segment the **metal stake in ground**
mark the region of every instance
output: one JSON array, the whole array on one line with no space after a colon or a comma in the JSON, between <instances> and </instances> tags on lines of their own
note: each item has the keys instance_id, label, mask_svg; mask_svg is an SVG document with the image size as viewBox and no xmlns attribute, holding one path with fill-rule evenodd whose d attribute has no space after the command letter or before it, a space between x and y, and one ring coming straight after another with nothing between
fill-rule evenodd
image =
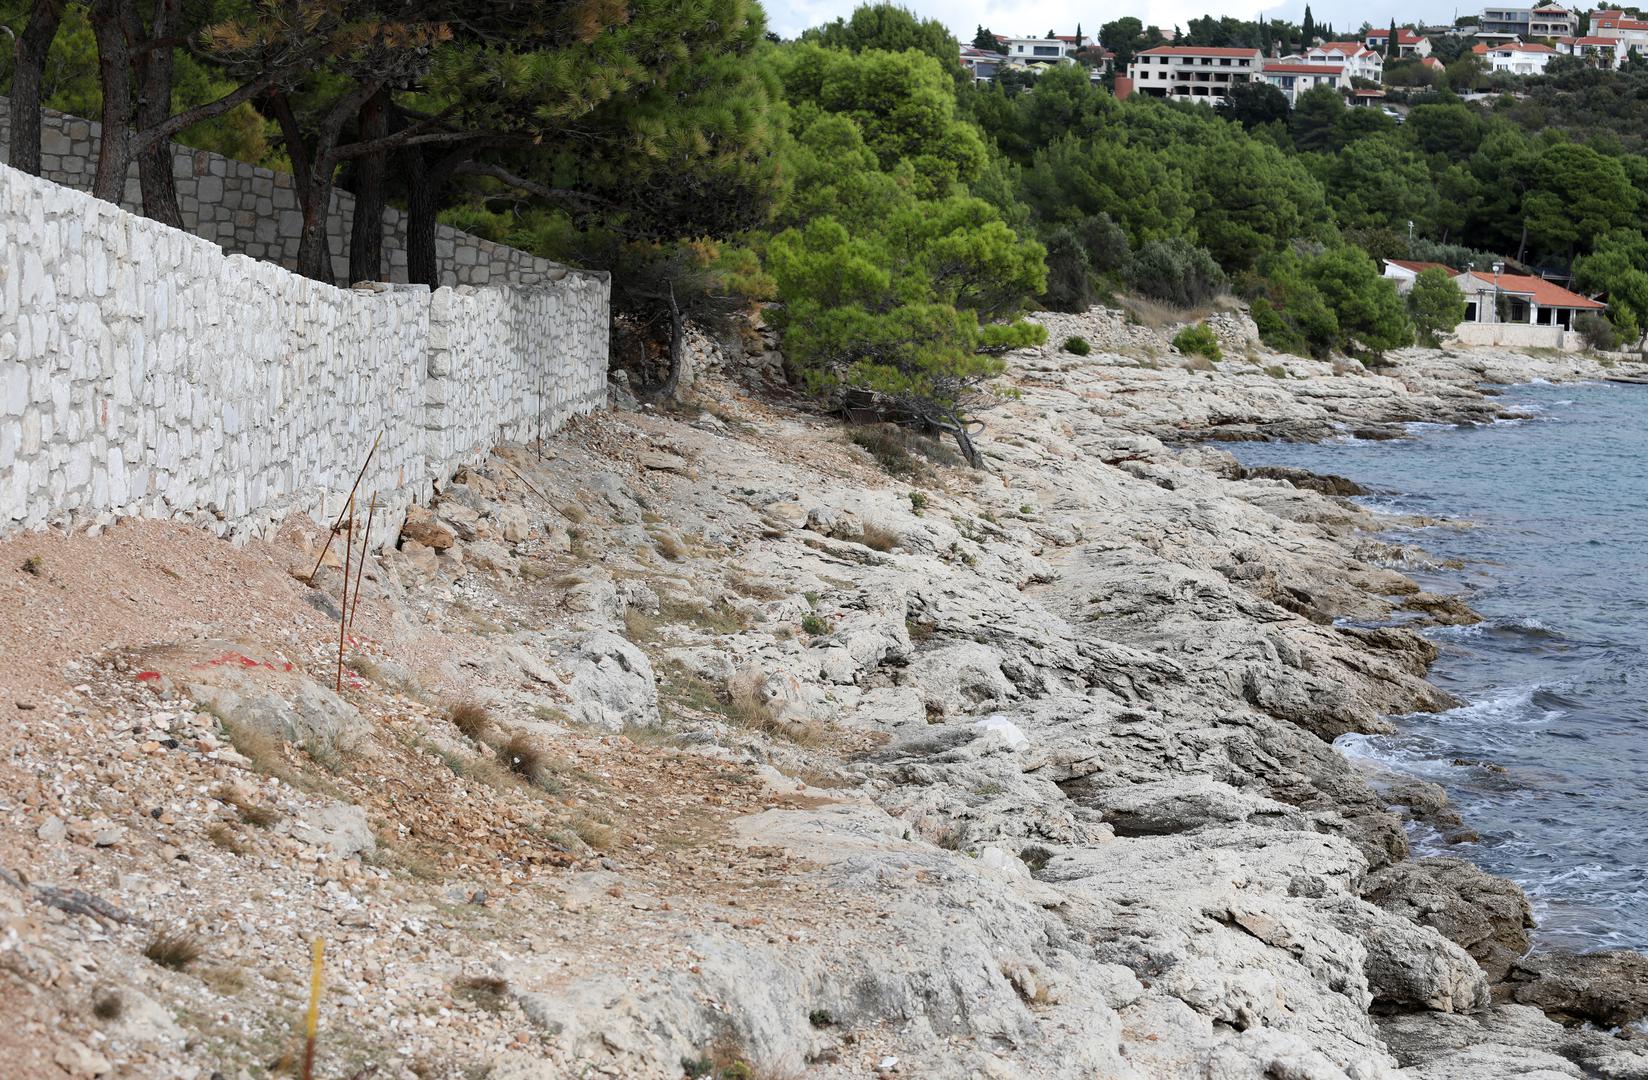
<instances>
[{"instance_id":1,"label":"metal stake in ground","mask_svg":"<svg viewBox=\"0 0 1648 1080\"><path fill-rule=\"evenodd\" d=\"M355 507L354 495L351 495L347 507L346 544L346 553L341 596L340 625L335 686L335 692L341 693L341 677L348 617L348 605L353 532L353 518Z\"/></svg>"},{"instance_id":2,"label":"metal stake in ground","mask_svg":"<svg viewBox=\"0 0 1648 1080\"><path fill-rule=\"evenodd\" d=\"M318 1010L322 987L323 956L324 948L323 939L317 938L312 943L310 994L305 1021L305 1043L300 1076L302 1080L312 1080L318 1029Z\"/></svg>"},{"instance_id":3,"label":"metal stake in ground","mask_svg":"<svg viewBox=\"0 0 1648 1080\"><path fill-rule=\"evenodd\" d=\"M312 586L316 575L329 550L331 542L338 536L345 512L352 514L353 500L359 485L375 454L383 434L380 430L350 490L345 510L341 512L338 519L334 522L322 551L306 583Z\"/></svg>"}]
</instances>

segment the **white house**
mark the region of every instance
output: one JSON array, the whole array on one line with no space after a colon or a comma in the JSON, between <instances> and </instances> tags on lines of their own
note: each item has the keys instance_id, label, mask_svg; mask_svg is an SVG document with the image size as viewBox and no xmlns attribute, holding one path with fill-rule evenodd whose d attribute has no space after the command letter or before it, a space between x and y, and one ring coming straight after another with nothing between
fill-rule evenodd
<instances>
[{"instance_id":1,"label":"white house","mask_svg":"<svg viewBox=\"0 0 1648 1080\"><path fill-rule=\"evenodd\" d=\"M1138 53L1127 70L1136 94L1194 101L1214 106L1223 104L1229 88L1234 84L1257 81L1261 78L1262 53L1258 49L1160 46Z\"/></svg>"},{"instance_id":2,"label":"white house","mask_svg":"<svg viewBox=\"0 0 1648 1080\"><path fill-rule=\"evenodd\" d=\"M1007 38L1004 51L1009 60L1019 64L1042 63L1058 63L1075 51L1074 39L1052 38Z\"/></svg>"},{"instance_id":3,"label":"white house","mask_svg":"<svg viewBox=\"0 0 1648 1080\"><path fill-rule=\"evenodd\" d=\"M1405 295L1411 290L1414 282L1420 273L1429 269L1441 269L1451 277L1459 277L1459 272L1441 263L1406 260L1383 259L1383 277L1394 281L1398 292Z\"/></svg>"},{"instance_id":4,"label":"white house","mask_svg":"<svg viewBox=\"0 0 1648 1080\"><path fill-rule=\"evenodd\" d=\"M1306 63L1297 58L1278 60L1268 60L1263 63L1262 73L1264 81L1278 88L1287 99L1290 106L1296 105L1299 95L1321 86L1343 89L1350 85L1343 66L1317 63Z\"/></svg>"},{"instance_id":5,"label":"white house","mask_svg":"<svg viewBox=\"0 0 1648 1080\"><path fill-rule=\"evenodd\" d=\"M1557 39L1555 49L1558 54L1579 57L1591 66L1606 69L1617 69L1623 66L1628 50L1621 42L1613 38L1594 36L1579 37L1564 37Z\"/></svg>"},{"instance_id":6,"label":"white house","mask_svg":"<svg viewBox=\"0 0 1648 1080\"><path fill-rule=\"evenodd\" d=\"M1597 10L1591 16L1590 36L1609 39L1619 43L1617 52L1622 62L1629 50L1633 49L1648 54L1648 20L1638 19L1618 10Z\"/></svg>"},{"instance_id":7,"label":"white house","mask_svg":"<svg viewBox=\"0 0 1648 1080\"><path fill-rule=\"evenodd\" d=\"M1509 42L1496 45L1479 44L1473 47L1473 53L1481 57L1490 70L1496 72L1505 72L1516 75L1529 75L1542 73L1549 59L1558 54L1550 45Z\"/></svg>"},{"instance_id":8,"label":"white house","mask_svg":"<svg viewBox=\"0 0 1648 1080\"><path fill-rule=\"evenodd\" d=\"M1424 57L1431 55L1432 48L1429 38L1407 27L1397 29L1397 54L1401 57L1417 56ZM1390 36L1389 30L1377 30L1368 32L1364 39L1364 46L1371 51L1382 54L1388 52L1388 44Z\"/></svg>"},{"instance_id":9,"label":"white house","mask_svg":"<svg viewBox=\"0 0 1648 1080\"><path fill-rule=\"evenodd\" d=\"M1342 66L1347 80L1358 77L1378 83L1383 81L1383 56L1358 42L1330 42L1317 45L1304 54L1304 62Z\"/></svg>"},{"instance_id":10,"label":"white house","mask_svg":"<svg viewBox=\"0 0 1648 1080\"><path fill-rule=\"evenodd\" d=\"M1453 332L1462 343L1470 344L1577 349L1580 345L1579 335L1573 332L1577 320L1583 313L1605 313L1606 305L1570 291L1539 277L1489 271L1466 271L1453 279L1466 298L1466 319Z\"/></svg>"}]
</instances>

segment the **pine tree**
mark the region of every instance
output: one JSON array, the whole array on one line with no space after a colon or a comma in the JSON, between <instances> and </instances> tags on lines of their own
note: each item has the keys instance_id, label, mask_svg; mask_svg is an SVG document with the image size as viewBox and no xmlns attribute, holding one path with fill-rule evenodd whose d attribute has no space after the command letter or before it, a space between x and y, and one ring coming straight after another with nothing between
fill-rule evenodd
<instances>
[{"instance_id":1,"label":"pine tree","mask_svg":"<svg viewBox=\"0 0 1648 1080\"><path fill-rule=\"evenodd\" d=\"M1307 51L1315 44L1315 34L1316 30L1310 7L1307 3L1303 17L1301 51Z\"/></svg>"}]
</instances>

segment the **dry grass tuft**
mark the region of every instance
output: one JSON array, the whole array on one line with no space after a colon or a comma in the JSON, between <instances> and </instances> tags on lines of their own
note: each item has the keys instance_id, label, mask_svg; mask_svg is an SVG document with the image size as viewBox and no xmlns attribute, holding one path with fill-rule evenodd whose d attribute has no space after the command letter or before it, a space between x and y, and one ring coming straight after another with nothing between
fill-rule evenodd
<instances>
[{"instance_id":1,"label":"dry grass tuft","mask_svg":"<svg viewBox=\"0 0 1648 1080\"><path fill-rule=\"evenodd\" d=\"M124 1013L125 1003L121 994L114 990L102 990L95 995L91 1004L91 1010L94 1017L99 1020L107 1022L118 1020Z\"/></svg>"},{"instance_id":2,"label":"dry grass tuft","mask_svg":"<svg viewBox=\"0 0 1648 1080\"><path fill-rule=\"evenodd\" d=\"M685 540L673 531L665 529L660 529L652 534L653 545L660 555L672 561L679 561L691 553Z\"/></svg>"},{"instance_id":3,"label":"dry grass tuft","mask_svg":"<svg viewBox=\"0 0 1648 1080\"><path fill-rule=\"evenodd\" d=\"M581 524L587 521L589 516L587 511L579 504L575 502L567 502L557 507L562 516L574 524Z\"/></svg>"},{"instance_id":4,"label":"dry grass tuft","mask_svg":"<svg viewBox=\"0 0 1648 1080\"><path fill-rule=\"evenodd\" d=\"M305 754L325 771L334 776L341 775L346 771L348 759L354 752L354 745L345 738L330 734L314 736L303 741L300 745Z\"/></svg>"},{"instance_id":5,"label":"dry grass tuft","mask_svg":"<svg viewBox=\"0 0 1648 1080\"><path fill-rule=\"evenodd\" d=\"M478 742L484 741L485 737L493 728L494 724L490 711L483 703L470 699L462 699L450 705L447 711L448 718L463 736Z\"/></svg>"},{"instance_id":6,"label":"dry grass tuft","mask_svg":"<svg viewBox=\"0 0 1648 1080\"><path fill-rule=\"evenodd\" d=\"M824 742L825 730L816 722L795 722L784 719L775 705L763 691L763 680L759 673L748 669L733 676L728 682L723 713L738 726L770 736L779 737L803 746L815 746Z\"/></svg>"},{"instance_id":7,"label":"dry grass tuft","mask_svg":"<svg viewBox=\"0 0 1648 1080\"><path fill-rule=\"evenodd\" d=\"M143 951L145 957L155 964L173 970L182 970L197 960L203 953L203 946L199 938L185 931L158 931L150 938Z\"/></svg>"},{"instance_id":8,"label":"dry grass tuft","mask_svg":"<svg viewBox=\"0 0 1648 1080\"><path fill-rule=\"evenodd\" d=\"M247 980L243 969L226 965L219 965L205 969L199 976L206 985L221 996L229 997L239 994L247 988Z\"/></svg>"},{"instance_id":9,"label":"dry grass tuft","mask_svg":"<svg viewBox=\"0 0 1648 1080\"><path fill-rule=\"evenodd\" d=\"M23 572L36 577L42 576L44 571L44 563L38 555L30 555L23 560L20 568Z\"/></svg>"},{"instance_id":10,"label":"dry grass tuft","mask_svg":"<svg viewBox=\"0 0 1648 1080\"><path fill-rule=\"evenodd\" d=\"M237 788L226 784L219 788L213 795L221 802L235 809L242 822L261 828L271 827L281 819L282 815L279 810L251 802L245 794Z\"/></svg>"},{"instance_id":11,"label":"dry grass tuft","mask_svg":"<svg viewBox=\"0 0 1648 1080\"><path fill-rule=\"evenodd\" d=\"M890 551L898 545L902 538L901 534L895 531L873 523L866 523L863 529L860 541L863 545L877 551L886 552Z\"/></svg>"},{"instance_id":12,"label":"dry grass tuft","mask_svg":"<svg viewBox=\"0 0 1648 1080\"><path fill-rule=\"evenodd\" d=\"M1135 294L1120 298L1120 304L1134 323L1159 330L1181 323L1200 322L1221 310L1229 303L1229 297L1217 297L1210 303L1188 308L1181 308Z\"/></svg>"},{"instance_id":13,"label":"dry grass tuft","mask_svg":"<svg viewBox=\"0 0 1648 1080\"><path fill-rule=\"evenodd\" d=\"M496 1013L502 1011L508 1003L509 982L505 979L488 975L459 977L452 985L452 992L455 999L467 1002L483 1010Z\"/></svg>"},{"instance_id":14,"label":"dry grass tuft","mask_svg":"<svg viewBox=\"0 0 1648 1080\"><path fill-rule=\"evenodd\" d=\"M614 826L588 816L578 816L571 824L572 829L581 841L593 850L605 853L614 850L620 843L620 833Z\"/></svg>"},{"instance_id":15,"label":"dry grass tuft","mask_svg":"<svg viewBox=\"0 0 1648 1080\"><path fill-rule=\"evenodd\" d=\"M530 783L553 794L562 790L557 764L541 743L523 730L514 733L500 751L500 756L509 769Z\"/></svg>"},{"instance_id":16,"label":"dry grass tuft","mask_svg":"<svg viewBox=\"0 0 1648 1080\"><path fill-rule=\"evenodd\" d=\"M233 826L225 822L218 822L209 827L206 834L207 838L213 845L237 855L245 855L247 850Z\"/></svg>"},{"instance_id":17,"label":"dry grass tuft","mask_svg":"<svg viewBox=\"0 0 1648 1080\"><path fill-rule=\"evenodd\" d=\"M282 741L265 732L220 716L219 721L235 750L251 761L253 768L261 773L277 777L290 783L295 783L296 779L285 763Z\"/></svg>"}]
</instances>

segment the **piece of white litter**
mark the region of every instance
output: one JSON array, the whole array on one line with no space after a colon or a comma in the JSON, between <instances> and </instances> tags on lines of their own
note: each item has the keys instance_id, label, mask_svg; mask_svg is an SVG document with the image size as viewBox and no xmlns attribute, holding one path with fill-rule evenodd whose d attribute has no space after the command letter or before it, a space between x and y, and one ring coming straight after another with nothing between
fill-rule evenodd
<instances>
[{"instance_id":1,"label":"piece of white litter","mask_svg":"<svg viewBox=\"0 0 1648 1080\"><path fill-rule=\"evenodd\" d=\"M1008 749L1015 752L1027 748L1029 744L1028 738L1016 724L999 714L994 714L975 722L974 726L984 735L997 735Z\"/></svg>"}]
</instances>

